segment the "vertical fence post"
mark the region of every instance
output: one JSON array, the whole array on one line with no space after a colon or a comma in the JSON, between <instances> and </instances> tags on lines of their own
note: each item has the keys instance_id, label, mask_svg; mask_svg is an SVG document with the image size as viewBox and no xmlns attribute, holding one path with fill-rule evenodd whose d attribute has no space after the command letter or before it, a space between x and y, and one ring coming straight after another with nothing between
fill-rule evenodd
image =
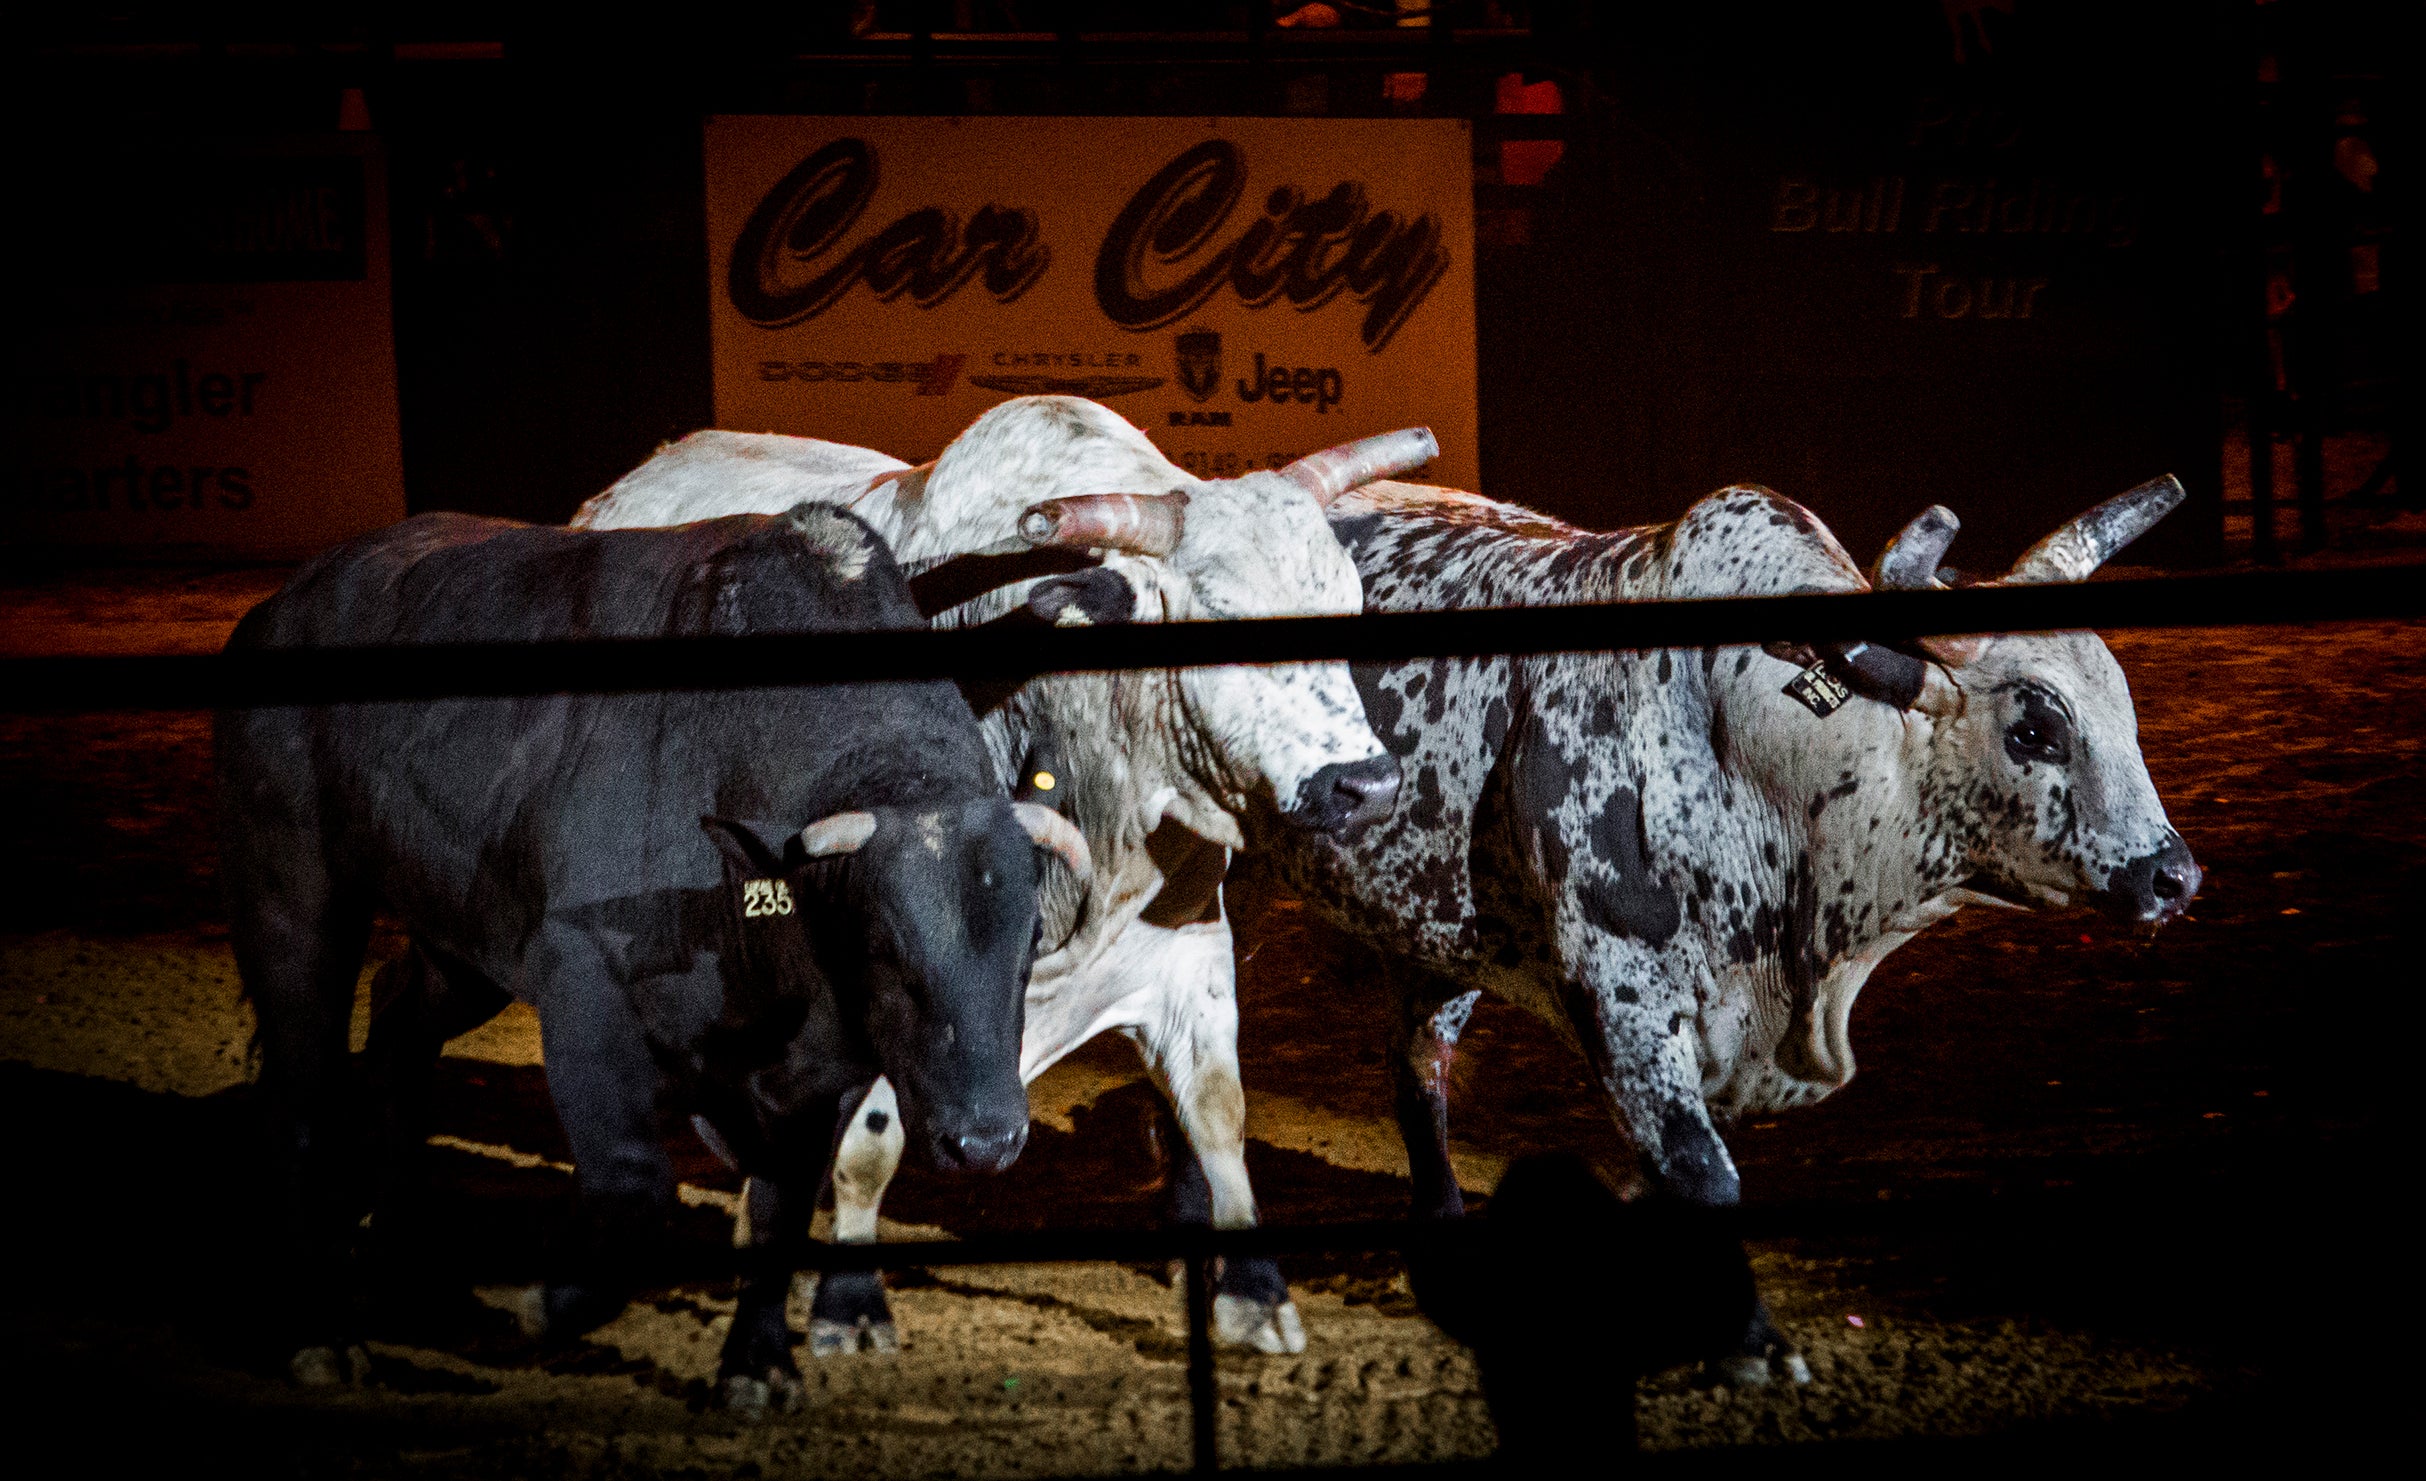
<instances>
[{"instance_id":1,"label":"vertical fence post","mask_svg":"<svg viewBox=\"0 0 2426 1481\"><path fill-rule=\"evenodd\" d=\"M2272 69L2275 65L2266 18L2257 12L2262 0L2247 7L2249 50L2235 59L2242 68L2248 134L2242 168L2249 170L2250 205L2242 215L2247 234L2250 301L2243 310L2249 317L2249 374L2246 410L2252 560L2270 565L2279 559L2274 530L2275 490L2273 460L2278 412L2279 334L2274 315L2271 253L2273 230L2268 218L2277 210L2274 193L2280 186L2271 151L2274 145Z\"/></svg>"},{"instance_id":2,"label":"vertical fence post","mask_svg":"<svg viewBox=\"0 0 2426 1481\"><path fill-rule=\"evenodd\" d=\"M1210 1255L1198 1250L1185 1257L1185 1286L1188 1331L1187 1348L1193 1471L1199 1475L1212 1474L1218 1467L1215 1431L1216 1393L1210 1322L1212 1297L1210 1281Z\"/></svg>"}]
</instances>

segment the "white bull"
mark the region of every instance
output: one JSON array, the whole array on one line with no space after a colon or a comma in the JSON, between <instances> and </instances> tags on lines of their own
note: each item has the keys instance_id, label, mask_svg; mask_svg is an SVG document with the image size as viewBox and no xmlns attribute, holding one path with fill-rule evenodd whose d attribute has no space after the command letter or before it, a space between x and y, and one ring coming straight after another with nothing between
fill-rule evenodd
<instances>
[{"instance_id":1,"label":"white bull","mask_svg":"<svg viewBox=\"0 0 2426 1481\"><path fill-rule=\"evenodd\" d=\"M1246 1170L1231 931L1219 899L1228 853L1269 828L1341 837L1388 813L1398 785L1398 764L1374 737L1346 665L1331 663L1050 676L1031 681L984 718L983 731L1003 783L1020 799L1049 802L1080 827L1096 863L1089 884L1061 875L1045 889L1044 943L1029 986L1021 1072L1029 1080L1107 1029L1129 1036L1172 1105L1196 1166L1181 1169L1180 1210L1226 1228L1252 1225L1257 1213ZM1357 613L1363 602L1357 571L1326 525L1325 506L1349 489L1420 466L1437 450L1428 431L1397 432L1233 479L1199 480L1166 459L1141 432L1104 406L1071 397L1025 397L986 412L931 464L916 468L872 451L802 438L706 431L671 445L582 508L574 523L597 528L657 525L820 502L845 506L880 532L912 571L955 557L1093 548L1127 584L1128 610L1096 615L1142 622ZM902 1151L890 1087L879 1081L852 1120L835 1159L836 1238L873 1240L878 1202ZM1270 1261L1230 1261L1221 1273L1214 1310L1220 1340L1272 1352L1303 1350L1302 1323ZM823 1283L812 1311L812 1350L830 1353L894 1341L880 1283L837 1276ZM1033 597L1033 580L939 619L953 625ZM1061 617L1084 621L1102 582Z\"/></svg>"}]
</instances>

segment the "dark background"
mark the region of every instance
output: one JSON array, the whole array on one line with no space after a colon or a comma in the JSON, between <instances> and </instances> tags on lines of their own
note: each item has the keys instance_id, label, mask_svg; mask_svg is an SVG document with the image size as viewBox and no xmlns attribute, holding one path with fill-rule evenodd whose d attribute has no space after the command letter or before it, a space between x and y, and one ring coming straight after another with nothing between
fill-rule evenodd
<instances>
[{"instance_id":1,"label":"dark background","mask_svg":"<svg viewBox=\"0 0 2426 1481\"><path fill-rule=\"evenodd\" d=\"M709 112L1355 115L1421 111L1475 117L1483 489L1599 527L1667 518L1724 481L1762 481L1816 508L1861 558L1925 503L1948 502L1967 522L1957 562L1991 569L2090 501L2170 469L2194 497L2134 558L2198 564L2222 555L2223 426L2271 397L2324 424L2398 421L2386 290L2358 300L2335 253L2355 230L2385 236L2400 186L2391 6L1915 0L1859 7L1750 8L1443 3L1438 31L1375 30L1376 14L1347 7L1337 30L1273 29L1254 5L964 3L672 9L639 22L596 13L575 26L425 8L352 24L163 11L51 24L12 58L16 136L43 159L138 155L164 137L326 131L355 87L389 156L402 429L410 503L552 520L711 413L699 122ZM1939 187L1981 192L2071 194L2126 203L2127 242L2096 232L1922 230ZM1781 184L1867 192L1902 178L1900 231L1778 231ZM2386 172L2364 200L2322 164L2345 97L2356 98ZM2261 345L2262 259L2302 260L2299 331ZM1562 158L1538 183L1510 183L1499 152L1506 139L1557 140ZM1559 84L1557 116L1498 114L1509 79ZM2028 320L1942 311L2040 280ZM2303 228L2266 241L2260 198L2270 188ZM1385 76L1426 72L1421 101L1390 101ZM1898 268L1937 267L1919 299Z\"/></svg>"}]
</instances>

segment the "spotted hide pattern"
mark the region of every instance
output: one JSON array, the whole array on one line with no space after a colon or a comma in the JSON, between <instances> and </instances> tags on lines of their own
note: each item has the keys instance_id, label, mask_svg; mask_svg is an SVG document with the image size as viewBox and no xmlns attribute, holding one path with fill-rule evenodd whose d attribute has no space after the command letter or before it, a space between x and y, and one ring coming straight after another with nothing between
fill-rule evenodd
<instances>
[{"instance_id":1,"label":"spotted hide pattern","mask_svg":"<svg viewBox=\"0 0 2426 1481\"><path fill-rule=\"evenodd\" d=\"M1377 734L1402 763L1402 795L1390 821L1346 843L1298 836L1281 843L1268 866L1387 962L1411 1006L1417 1079L1434 1086L1457 1029L1434 1014L1486 989L1528 1008L1579 1046L1652 1180L1698 1202L1733 1203L1738 1179L1714 1121L1818 1101L1854 1074L1846 1017L1867 976L1897 945L1967 903L2055 905L2104 901L2136 861L2179 846L2140 758L2129 694L2113 658L2093 634L1986 638L1942 674L1936 714L1861 698L1823 719L1780 691L1797 669L1757 647L1361 665L1355 675ZM1333 506L1332 526L1359 566L1370 611L1866 590L1864 577L1827 529L1797 504L1756 486L1722 489L1671 524L1598 534L1466 493L1379 482ZM2065 755L2017 752L2014 735L2064 742Z\"/></svg>"}]
</instances>

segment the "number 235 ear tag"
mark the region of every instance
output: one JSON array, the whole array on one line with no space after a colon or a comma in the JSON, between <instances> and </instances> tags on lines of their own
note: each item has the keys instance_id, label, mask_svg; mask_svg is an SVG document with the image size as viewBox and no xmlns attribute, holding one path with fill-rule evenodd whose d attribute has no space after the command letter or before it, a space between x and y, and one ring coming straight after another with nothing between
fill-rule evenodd
<instances>
[{"instance_id":1,"label":"number 235 ear tag","mask_svg":"<svg viewBox=\"0 0 2426 1481\"><path fill-rule=\"evenodd\" d=\"M743 901L745 918L787 916L793 913L794 904L787 880L779 878L743 880Z\"/></svg>"},{"instance_id":2,"label":"number 235 ear tag","mask_svg":"<svg viewBox=\"0 0 2426 1481\"><path fill-rule=\"evenodd\" d=\"M1851 690L1827 671L1824 663L1815 662L1800 672L1784 686L1782 692L1807 707L1817 718L1828 718L1851 698Z\"/></svg>"}]
</instances>

